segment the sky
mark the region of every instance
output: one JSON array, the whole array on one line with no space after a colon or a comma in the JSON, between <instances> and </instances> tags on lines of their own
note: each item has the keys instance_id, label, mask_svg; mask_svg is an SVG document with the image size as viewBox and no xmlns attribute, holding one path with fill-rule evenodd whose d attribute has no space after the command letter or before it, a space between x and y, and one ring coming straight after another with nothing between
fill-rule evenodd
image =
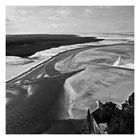
<instances>
[{"instance_id":1,"label":"sky","mask_svg":"<svg viewBox=\"0 0 140 140\"><path fill-rule=\"evenodd\" d=\"M6 9L6 34L39 34L60 33L82 33L103 32L133 32L134 30L134 7L132 6L7 6Z\"/></svg>"}]
</instances>

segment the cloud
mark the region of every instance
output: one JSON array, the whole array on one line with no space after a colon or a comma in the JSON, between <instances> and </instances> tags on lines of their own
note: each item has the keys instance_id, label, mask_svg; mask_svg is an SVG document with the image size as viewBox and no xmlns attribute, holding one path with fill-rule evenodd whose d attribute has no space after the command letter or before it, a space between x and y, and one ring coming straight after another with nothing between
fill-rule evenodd
<instances>
[{"instance_id":1,"label":"cloud","mask_svg":"<svg viewBox=\"0 0 140 140\"><path fill-rule=\"evenodd\" d=\"M58 8L54 13L53 15L48 16L48 19L51 20L62 20L68 17L69 15L70 17L71 11L69 9L65 8Z\"/></svg>"},{"instance_id":2,"label":"cloud","mask_svg":"<svg viewBox=\"0 0 140 140\"><path fill-rule=\"evenodd\" d=\"M55 23L54 23L50 25L52 26L50 27L57 28L59 25Z\"/></svg>"},{"instance_id":3,"label":"cloud","mask_svg":"<svg viewBox=\"0 0 140 140\"><path fill-rule=\"evenodd\" d=\"M77 30L81 32L83 31L87 32L92 30L93 31L103 31L108 29L108 31L113 30L117 30L121 28L122 29L128 30L133 29L133 16L134 18L133 12L133 8L127 6L121 7L123 6L115 6L117 7L109 6L57 6L9 6L7 7L6 8L6 18L7 16L6 25L6 30L7 34L10 33L46 33L51 32L49 33L56 32L69 32L73 31L76 32Z\"/></svg>"},{"instance_id":4,"label":"cloud","mask_svg":"<svg viewBox=\"0 0 140 140\"><path fill-rule=\"evenodd\" d=\"M48 19L51 20L59 20L61 18L57 16L49 16Z\"/></svg>"},{"instance_id":5,"label":"cloud","mask_svg":"<svg viewBox=\"0 0 140 140\"><path fill-rule=\"evenodd\" d=\"M58 16L65 17L69 16L71 13L72 12L68 9L64 8L61 8L57 10L56 13Z\"/></svg>"},{"instance_id":6,"label":"cloud","mask_svg":"<svg viewBox=\"0 0 140 140\"><path fill-rule=\"evenodd\" d=\"M93 13L92 9L88 8L86 8L83 13L83 17L88 18L92 16L93 14Z\"/></svg>"},{"instance_id":7,"label":"cloud","mask_svg":"<svg viewBox=\"0 0 140 140\"><path fill-rule=\"evenodd\" d=\"M6 25L10 25L12 23L11 20L12 19L6 18Z\"/></svg>"}]
</instances>

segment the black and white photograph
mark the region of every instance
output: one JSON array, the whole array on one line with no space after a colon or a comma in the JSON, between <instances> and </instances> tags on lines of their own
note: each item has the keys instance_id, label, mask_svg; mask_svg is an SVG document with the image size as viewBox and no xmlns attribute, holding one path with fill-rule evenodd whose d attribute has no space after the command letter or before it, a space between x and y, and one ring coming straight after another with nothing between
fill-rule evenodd
<instances>
[{"instance_id":1,"label":"black and white photograph","mask_svg":"<svg viewBox=\"0 0 140 140\"><path fill-rule=\"evenodd\" d=\"M46 135L55 134L89 134L93 135L98 134L110 135L111 134L135 134L135 107L134 70L134 52L135 48L134 31L134 12L135 6L131 5L101 5L82 5L68 6L58 5L54 6L40 5L25 5L21 6L15 5L7 5L5 18L6 30L5 39L6 41L5 50L6 79L5 83L6 87L6 99L5 106L6 110L5 117L6 122L5 134L42 134Z\"/></svg>"}]
</instances>

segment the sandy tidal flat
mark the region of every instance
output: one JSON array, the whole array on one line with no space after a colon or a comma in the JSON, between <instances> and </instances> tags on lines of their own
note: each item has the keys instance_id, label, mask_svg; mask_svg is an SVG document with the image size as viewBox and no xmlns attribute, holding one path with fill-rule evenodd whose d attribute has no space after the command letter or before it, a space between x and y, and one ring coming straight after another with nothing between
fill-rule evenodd
<instances>
[{"instance_id":1,"label":"sandy tidal flat","mask_svg":"<svg viewBox=\"0 0 140 140\"><path fill-rule=\"evenodd\" d=\"M90 108L93 112L97 107L98 106L96 102L98 99L104 103L108 101L111 101L115 103L116 103L120 108L122 103L124 103L126 99L127 100L129 95L134 91L134 50L133 45L126 44L128 45L121 45L107 46L103 48L91 48L87 50L83 51L80 52L73 56L67 58L56 63L55 68L63 73L76 69L85 68L86 70L68 79L67 80L65 85L68 90L70 97L70 110L71 118L79 118L77 119L85 118L86 116L87 109Z\"/></svg>"},{"instance_id":2,"label":"sandy tidal flat","mask_svg":"<svg viewBox=\"0 0 140 140\"><path fill-rule=\"evenodd\" d=\"M58 81L62 81L63 74L78 70L84 68L85 70L76 74L65 80L65 84L60 87L64 88L65 94L67 100L64 99L64 101L67 105L67 110L64 111L68 113L67 119L85 119L89 108L92 112L98 108L98 100L104 103L108 101L111 101L115 103L120 107L121 105L128 97L134 90L134 46L133 41L127 40L113 40L97 42L85 43L77 44L73 45L61 46L57 48L48 49L34 54L28 57L25 62L24 58L16 57L15 62L13 57L7 64L7 80L11 80L10 83L7 83L7 86L16 84L20 84L24 86L24 82L26 81L30 83L35 82L46 77L55 77L55 74L62 74L62 77L57 79ZM20 77L19 75L23 73L26 73ZM63 102L59 102L62 106L63 106ZM38 66L41 62L43 65ZM58 102L57 101L56 97L54 102ZM14 77L19 76L18 79ZM62 112L59 110L58 114ZM11 79L15 78L15 80L12 80ZM29 63L24 63L29 61ZM40 84L40 89L42 86ZM50 86L53 88L53 85ZM10 58L9 56L7 60Z\"/></svg>"}]
</instances>

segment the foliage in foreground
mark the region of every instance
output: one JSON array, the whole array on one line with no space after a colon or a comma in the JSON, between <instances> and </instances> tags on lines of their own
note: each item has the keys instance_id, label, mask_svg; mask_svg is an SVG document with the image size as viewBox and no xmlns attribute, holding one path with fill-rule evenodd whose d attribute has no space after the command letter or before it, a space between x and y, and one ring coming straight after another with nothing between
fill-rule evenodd
<instances>
[{"instance_id":1,"label":"foliage in foreground","mask_svg":"<svg viewBox=\"0 0 140 140\"><path fill-rule=\"evenodd\" d=\"M107 132L111 134L134 134L134 93L132 93L132 94L127 101L126 100L124 104L122 104L122 108L121 110L116 107L114 110L114 112L112 112L113 114L109 123L108 124Z\"/></svg>"},{"instance_id":2,"label":"foliage in foreground","mask_svg":"<svg viewBox=\"0 0 140 140\"><path fill-rule=\"evenodd\" d=\"M129 95L129 99L122 104L122 108L120 110L117 106L117 105L111 102L108 102L106 103L101 107L91 114L98 124L102 123L106 123L107 124L107 128L106 130L108 134L134 134L134 93L132 93L130 97ZM88 132L85 133L91 134L93 127L90 126L88 129ZM90 125L92 124L94 125L92 120L88 119L87 120ZM88 114L87 119L89 116Z\"/></svg>"}]
</instances>

